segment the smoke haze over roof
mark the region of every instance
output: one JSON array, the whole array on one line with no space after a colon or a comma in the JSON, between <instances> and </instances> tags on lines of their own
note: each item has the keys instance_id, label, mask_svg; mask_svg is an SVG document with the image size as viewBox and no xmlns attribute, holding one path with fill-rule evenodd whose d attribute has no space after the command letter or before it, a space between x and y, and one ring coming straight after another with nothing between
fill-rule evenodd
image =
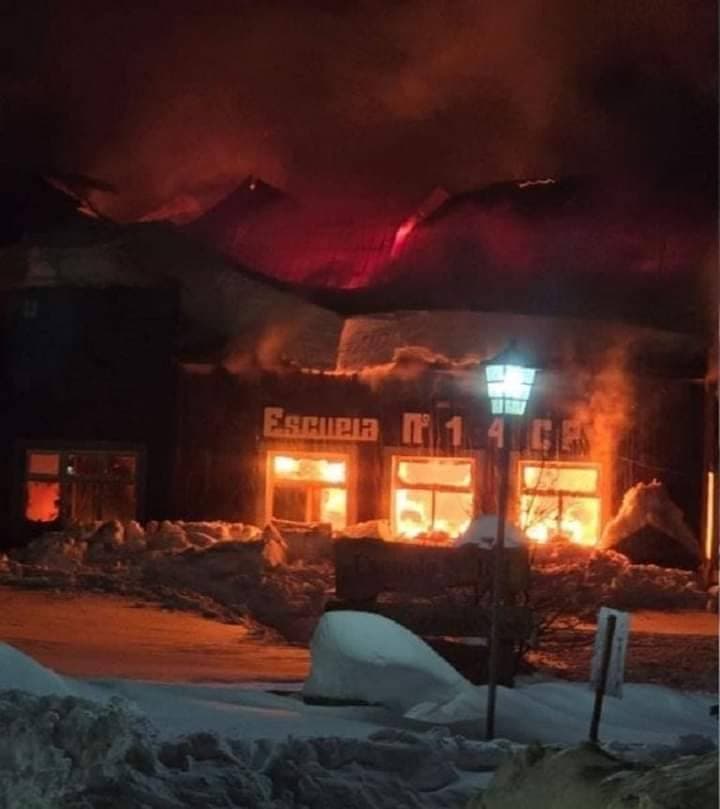
<instances>
[{"instance_id":1,"label":"smoke haze over roof","mask_svg":"<svg viewBox=\"0 0 720 809\"><path fill-rule=\"evenodd\" d=\"M3 164L43 173L64 172L94 176L113 184L118 193L95 192L93 203L114 217L135 218L179 195L209 201L250 173L304 197L342 192L417 200L439 183L454 191L514 178L595 172L651 188L662 188L713 207L716 183L717 11L714 0L630 0L600 3L575 0L441 3L425 0L335 2L278 0L208 3L159 0L153 3L19 2L0 33L5 61L0 72Z\"/></svg>"}]
</instances>

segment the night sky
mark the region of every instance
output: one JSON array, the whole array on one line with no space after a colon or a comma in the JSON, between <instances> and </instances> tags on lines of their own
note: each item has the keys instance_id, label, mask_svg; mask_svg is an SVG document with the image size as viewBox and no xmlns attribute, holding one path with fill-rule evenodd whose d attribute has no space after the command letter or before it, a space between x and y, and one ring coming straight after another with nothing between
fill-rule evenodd
<instances>
[{"instance_id":1,"label":"night sky","mask_svg":"<svg viewBox=\"0 0 720 809\"><path fill-rule=\"evenodd\" d=\"M302 197L351 193L413 199L439 184L456 191L507 179L594 173L631 185L657 189L711 210L715 201L717 151L717 4L712 0L417 0L340 2L301 0L124 3L19 0L2 25L0 59L2 169L88 175L113 184L118 193L96 195L95 204L117 218L135 218L183 194L207 203L251 172Z\"/></svg>"}]
</instances>

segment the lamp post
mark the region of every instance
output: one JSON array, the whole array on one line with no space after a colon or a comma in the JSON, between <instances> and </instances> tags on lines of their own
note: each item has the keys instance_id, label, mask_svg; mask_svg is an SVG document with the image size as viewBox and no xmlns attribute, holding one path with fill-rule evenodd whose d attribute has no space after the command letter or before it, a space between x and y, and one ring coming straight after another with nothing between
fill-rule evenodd
<instances>
[{"instance_id":1,"label":"lamp post","mask_svg":"<svg viewBox=\"0 0 720 809\"><path fill-rule=\"evenodd\" d=\"M509 486L509 464L511 448L513 419L524 415L536 373L535 369L527 366L512 344L509 348L487 363L485 373L492 414L502 419L502 430L500 443L498 509L494 553L488 688L486 719L486 736L488 740L494 738L495 726L495 711L500 658L500 624L504 595L504 548Z\"/></svg>"}]
</instances>

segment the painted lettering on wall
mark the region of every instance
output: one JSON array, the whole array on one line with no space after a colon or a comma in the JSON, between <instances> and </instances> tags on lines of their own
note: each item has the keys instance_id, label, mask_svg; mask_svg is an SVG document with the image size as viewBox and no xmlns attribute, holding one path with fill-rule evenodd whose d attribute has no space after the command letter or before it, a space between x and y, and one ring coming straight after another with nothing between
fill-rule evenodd
<instances>
[{"instance_id":1,"label":"painted lettering on wall","mask_svg":"<svg viewBox=\"0 0 720 809\"><path fill-rule=\"evenodd\" d=\"M379 439L379 424L377 419L371 418L339 417L291 414L279 407L265 407L263 419L263 435L267 438L287 438L374 442Z\"/></svg>"},{"instance_id":2,"label":"painted lettering on wall","mask_svg":"<svg viewBox=\"0 0 720 809\"><path fill-rule=\"evenodd\" d=\"M488 438L495 443L498 448L502 448L504 440L504 421L500 418L494 418L488 430Z\"/></svg>"},{"instance_id":3,"label":"painted lettering on wall","mask_svg":"<svg viewBox=\"0 0 720 809\"><path fill-rule=\"evenodd\" d=\"M423 445L430 425L430 418L428 414L423 413L405 412L402 417L402 443L406 445Z\"/></svg>"},{"instance_id":4,"label":"painted lettering on wall","mask_svg":"<svg viewBox=\"0 0 720 809\"><path fill-rule=\"evenodd\" d=\"M562 450L568 452L577 452L581 450L584 442L584 431L581 423L575 420L566 419L562 421L561 440Z\"/></svg>"},{"instance_id":5,"label":"painted lettering on wall","mask_svg":"<svg viewBox=\"0 0 720 809\"><path fill-rule=\"evenodd\" d=\"M429 443L429 434L431 423L430 415L426 413L404 412L402 419L402 441L403 445L423 446ZM460 447L462 443L463 431L463 418L456 415L441 425L448 431L451 447Z\"/></svg>"},{"instance_id":6,"label":"painted lettering on wall","mask_svg":"<svg viewBox=\"0 0 720 809\"><path fill-rule=\"evenodd\" d=\"M532 420L530 439L530 448L534 451L539 451L546 452L552 450L552 442L553 424L551 419L542 419L538 418Z\"/></svg>"}]
</instances>

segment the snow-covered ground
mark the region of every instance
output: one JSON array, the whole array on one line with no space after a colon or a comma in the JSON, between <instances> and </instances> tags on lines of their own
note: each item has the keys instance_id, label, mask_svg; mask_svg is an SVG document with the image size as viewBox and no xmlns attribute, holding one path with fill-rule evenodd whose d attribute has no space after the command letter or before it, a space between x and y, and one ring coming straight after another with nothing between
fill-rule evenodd
<instances>
[{"instance_id":1,"label":"snow-covered ground","mask_svg":"<svg viewBox=\"0 0 720 809\"><path fill-rule=\"evenodd\" d=\"M269 627L290 641L307 642L334 588L331 538L319 532L294 546L291 535L280 536L276 530L235 523L211 522L164 522L145 525L113 523L46 534L4 559L0 554L0 583L82 592L101 591L131 596L230 622L242 622L250 628ZM703 610L708 597L694 572L631 564L626 557L611 550L594 552L564 542L533 547L533 570L529 595L530 603L541 621L563 612L591 621L601 604L622 609ZM360 533L382 532L374 523L359 527Z\"/></svg>"},{"instance_id":2,"label":"snow-covered ground","mask_svg":"<svg viewBox=\"0 0 720 809\"><path fill-rule=\"evenodd\" d=\"M585 684L534 682L499 691L497 725L502 740L483 741L486 689L472 685L451 669L419 639L375 615L331 612L324 618L313 645L313 672L304 689L316 696L357 698L359 687L369 705L323 705L303 703L296 688L287 688L285 694L270 693L261 685L164 684L125 680L82 680L58 675L10 646L0 648L0 807L151 807L162 809L208 806L277 809L288 807L461 807L490 781L493 771L524 743L572 744L586 738L593 697ZM608 698L600 733L609 750L632 761L668 761L678 754L711 750L718 727L708 710L715 697L633 684L626 686L622 701Z\"/></svg>"}]
</instances>

